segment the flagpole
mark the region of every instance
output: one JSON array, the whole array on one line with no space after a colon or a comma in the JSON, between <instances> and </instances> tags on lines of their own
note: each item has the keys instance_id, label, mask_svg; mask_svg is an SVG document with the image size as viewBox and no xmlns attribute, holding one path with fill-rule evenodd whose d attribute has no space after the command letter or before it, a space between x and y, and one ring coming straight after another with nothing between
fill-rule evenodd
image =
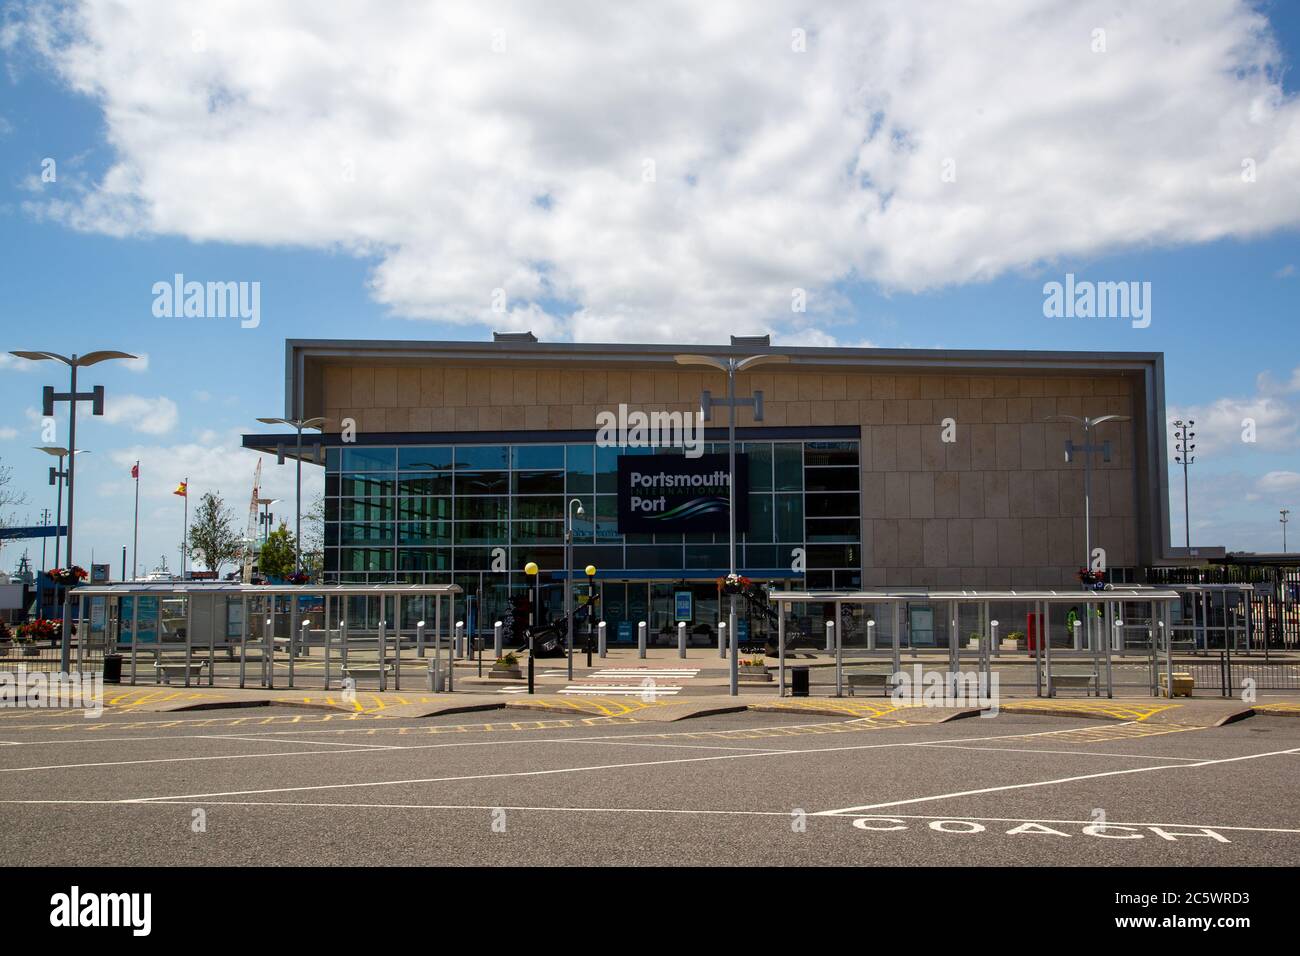
<instances>
[{"instance_id":1,"label":"flagpole","mask_svg":"<svg viewBox=\"0 0 1300 956\"><path fill-rule=\"evenodd\" d=\"M188 515L188 476L183 483L184 491L185 492L182 496L184 500L183 517L183 532L181 546L181 580L185 581L185 573L187 562Z\"/></svg>"},{"instance_id":2,"label":"flagpole","mask_svg":"<svg viewBox=\"0 0 1300 956\"><path fill-rule=\"evenodd\" d=\"M135 488L135 497L133 543L132 564L132 580L135 580L138 575L138 515L139 493L139 467L140 463L138 459L134 470Z\"/></svg>"}]
</instances>

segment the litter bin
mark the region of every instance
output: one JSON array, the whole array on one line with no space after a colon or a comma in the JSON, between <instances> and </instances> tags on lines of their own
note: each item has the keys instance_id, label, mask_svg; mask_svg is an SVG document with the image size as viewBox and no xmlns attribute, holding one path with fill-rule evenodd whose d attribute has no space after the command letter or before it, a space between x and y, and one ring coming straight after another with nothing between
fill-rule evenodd
<instances>
[{"instance_id":1,"label":"litter bin","mask_svg":"<svg viewBox=\"0 0 1300 956\"><path fill-rule=\"evenodd\" d=\"M809 675L810 671L809 667L805 666L791 667L791 696L796 697L808 697L809 693L810 679Z\"/></svg>"},{"instance_id":2,"label":"litter bin","mask_svg":"<svg viewBox=\"0 0 1300 956\"><path fill-rule=\"evenodd\" d=\"M103 658L103 679L106 684L120 684L121 679L123 656L119 654L105 654Z\"/></svg>"}]
</instances>

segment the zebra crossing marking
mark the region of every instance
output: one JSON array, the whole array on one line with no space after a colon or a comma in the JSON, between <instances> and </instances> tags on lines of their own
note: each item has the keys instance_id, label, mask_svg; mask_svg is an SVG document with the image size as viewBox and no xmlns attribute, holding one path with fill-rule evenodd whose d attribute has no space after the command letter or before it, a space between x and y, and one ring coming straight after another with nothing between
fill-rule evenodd
<instances>
[{"instance_id":1,"label":"zebra crossing marking","mask_svg":"<svg viewBox=\"0 0 1300 956\"><path fill-rule=\"evenodd\" d=\"M663 685L648 683L644 685L622 684L606 684L594 685L570 684L557 693L565 695L631 696L635 697L652 698L663 696L676 696L682 688L677 685Z\"/></svg>"}]
</instances>

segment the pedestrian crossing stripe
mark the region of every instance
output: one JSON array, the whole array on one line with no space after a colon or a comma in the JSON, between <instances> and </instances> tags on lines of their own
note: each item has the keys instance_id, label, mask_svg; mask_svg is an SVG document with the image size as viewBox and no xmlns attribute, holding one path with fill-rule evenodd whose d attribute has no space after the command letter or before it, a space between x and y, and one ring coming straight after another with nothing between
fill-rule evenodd
<instances>
[{"instance_id":1,"label":"pedestrian crossing stripe","mask_svg":"<svg viewBox=\"0 0 1300 956\"><path fill-rule=\"evenodd\" d=\"M678 686L652 685L645 686L637 685L569 685L558 692L562 695L598 695L654 697L659 696L676 696L682 688Z\"/></svg>"},{"instance_id":2,"label":"pedestrian crossing stripe","mask_svg":"<svg viewBox=\"0 0 1300 956\"><path fill-rule=\"evenodd\" d=\"M597 670L587 676L592 679L609 678L616 678L623 679L645 677L659 677L689 679L698 676L700 669L675 669L671 668L645 669L620 669Z\"/></svg>"}]
</instances>

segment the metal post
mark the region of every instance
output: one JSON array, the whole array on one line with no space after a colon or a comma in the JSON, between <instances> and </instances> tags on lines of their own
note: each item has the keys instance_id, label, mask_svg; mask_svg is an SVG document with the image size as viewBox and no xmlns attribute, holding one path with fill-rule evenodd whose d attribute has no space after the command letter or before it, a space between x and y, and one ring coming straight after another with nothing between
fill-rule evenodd
<instances>
[{"instance_id":1,"label":"metal post","mask_svg":"<svg viewBox=\"0 0 1300 956\"><path fill-rule=\"evenodd\" d=\"M874 619L869 619L867 622L868 646L868 650L873 651L875 650L875 623Z\"/></svg>"},{"instance_id":2,"label":"metal post","mask_svg":"<svg viewBox=\"0 0 1300 956\"><path fill-rule=\"evenodd\" d=\"M729 459L728 482L729 560L729 573L734 576L737 572L736 552L737 536L736 532L735 459L736 452L735 443L736 409L735 382L737 362L734 358L728 358L728 449ZM736 595L734 590L729 595L728 633L731 644L729 671L729 690L732 697L738 696L738 657L739 651L736 615Z\"/></svg>"},{"instance_id":3,"label":"metal post","mask_svg":"<svg viewBox=\"0 0 1300 956\"><path fill-rule=\"evenodd\" d=\"M638 624L638 659L646 659L647 637L647 622L641 620Z\"/></svg>"},{"instance_id":4,"label":"metal post","mask_svg":"<svg viewBox=\"0 0 1300 956\"><path fill-rule=\"evenodd\" d=\"M287 685L291 690L294 686L295 670L295 660L297 649L299 627L297 618L300 610L298 596L295 594L290 597L290 617L288 637L288 653L289 653Z\"/></svg>"},{"instance_id":5,"label":"metal post","mask_svg":"<svg viewBox=\"0 0 1300 956\"><path fill-rule=\"evenodd\" d=\"M402 657L401 635L402 631L402 599L400 595L394 595L394 649L395 653L394 678L394 689L400 691L400 676Z\"/></svg>"},{"instance_id":6,"label":"metal post","mask_svg":"<svg viewBox=\"0 0 1300 956\"><path fill-rule=\"evenodd\" d=\"M1165 644L1166 652L1165 656L1166 672L1166 696L1171 699L1173 698L1172 669L1172 629L1166 629L1165 640ZM1166 616L1170 617L1172 613L1172 606L1170 602L1166 602Z\"/></svg>"},{"instance_id":7,"label":"metal post","mask_svg":"<svg viewBox=\"0 0 1300 956\"><path fill-rule=\"evenodd\" d=\"M192 596L186 592L185 597L186 644L185 649L185 662L186 670L184 684L185 688L190 686L190 671L192 660L192 643L193 639L192 628Z\"/></svg>"},{"instance_id":8,"label":"metal post","mask_svg":"<svg viewBox=\"0 0 1300 956\"><path fill-rule=\"evenodd\" d=\"M299 649L306 648L310 637L310 619L305 617L299 626L299 637L297 644ZM291 687L292 685L293 663L293 658L291 655L290 670Z\"/></svg>"},{"instance_id":9,"label":"metal post","mask_svg":"<svg viewBox=\"0 0 1300 956\"><path fill-rule=\"evenodd\" d=\"M386 669L387 622L381 619L378 623L377 638L378 664L378 688L381 693L387 690Z\"/></svg>"},{"instance_id":10,"label":"metal post","mask_svg":"<svg viewBox=\"0 0 1300 956\"><path fill-rule=\"evenodd\" d=\"M825 623L825 651L828 653L834 651L834 621L828 619Z\"/></svg>"},{"instance_id":11,"label":"metal post","mask_svg":"<svg viewBox=\"0 0 1300 956\"><path fill-rule=\"evenodd\" d=\"M1107 692L1107 698L1113 698L1112 647L1108 644L1105 651L1105 669ZM1117 638L1122 633L1123 621L1118 618L1114 623Z\"/></svg>"},{"instance_id":12,"label":"metal post","mask_svg":"<svg viewBox=\"0 0 1300 956\"><path fill-rule=\"evenodd\" d=\"M84 670L84 654L86 642L86 635L81 625L82 618L84 617L84 608L85 602L83 597L79 596L76 598L77 604L77 611L76 618L77 626L79 631L77 643L77 672L80 673Z\"/></svg>"},{"instance_id":13,"label":"metal post","mask_svg":"<svg viewBox=\"0 0 1300 956\"><path fill-rule=\"evenodd\" d=\"M74 482L76 447L76 414L78 401L76 383L77 374L76 355L72 355L73 361L70 366L71 380L69 403L69 434L67 475L66 479L68 504L67 515L66 554L68 568L75 566L73 558L74 504ZM65 589L62 617L60 665L61 672L65 674L69 671L70 653L70 635L71 589Z\"/></svg>"},{"instance_id":14,"label":"metal post","mask_svg":"<svg viewBox=\"0 0 1300 956\"><path fill-rule=\"evenodd\" d=\"M332 632L331 627L332 621L330 612L331 608L331 599L329 595L325 595L324 602L325 625L324 632L324 690L328 691L330 687L330 677Z\"/></svg>"},{"instance_id":15,"label":"metal post","mask_svg":"<svg viewBox=\"0 0 1300 956\"><path fill-rule=\"evenodd\" d=\"M456 621L454 626L455 630L455 640L457 644L463 646L465 638L465 625L463 621ZM454 661L449 663L448 678L448 692L454 692Z\"/></svg>"},{"instance_id":16,"label":"metal post","mask_svg":"<svg viewBox=\"0 0 1300 956\"><path fill-rule=\"evenodd\" d=\"M607 656L607 626L605 621L600 621L597 626L598 644L598 651L599 657L603 659Z\"/></svg>"},{"instance_id":17,"label":"metal post","mask_svg":"<svg viewBox=\"0 0 1300 956\"><path fill-rule=\"evenodd\" d=\"M270 595L271 609L270 616L265 619L264 656L263 661L265 681L264 686L268 689L274 689L274 632L275 604L275 595Z\"/></svg>"},{"instance_id":18,"label":"metal post","mask_svg":"<svg viewBox=\"0 0 1300 956\"><path fill-rule=\"evenodd\" d=\"M503 654L504 626L502 621L496 621L493 626L494 640L494 658L499 659Z\"/></svg>"},{"instance_id":19,"label":"metal post","mask_svg":"<svg viewBox=\"0 0 1300 956\"><path fill-rule=\"evenodd\" d=\"M725 659L726 655L726 633L727 623L723 621L719 620L718 625L718 650L720 659Z\"/></svg>"},{"instance_id":20,"label":"metal post","mask_svg":"<svg viewBox=\"0 0 1300 956\"><path fill-rule=\"evenodd\" d=\"M832 622L828 622L828 637L834 636L835 666L835 675L836 697L843 697L842 672L842 628L830 626ZM835 602L835 623L842 622L841 602Z\"/></svg>"},{"instance_id":21,"label":"metal post","mask_svg":"<svg viewBox=\"0 0 1300 956\"><path fill-rule=\"evenodd\" d=\"M893 603L893 640L892 644L893 654L893 668L896 676L901 670L901 635L900 630L901 622L900 605L896 599Z\"/></svg>"},{"instance_id":22,"label":"metal post","mask_svg":"<svg viewBox=\"0 0 1300 956\"><path fill-rule=\"evenodd\" d=\"M1042 601L1043 614L1041 619L1042 623L1040 630L1040 643L1044 650L1044 654L1046 673L1046 685L1048 698L1054 697L1054 691L1051 668L1052 664L1051 658L1050 623L1049 615L1050 611L1050 604Z\"/></svg>"},{"instance_id":23,"label":"metal post","mask_svg":"<svg viewBox=\"0 0 1300 956\"><path fill-rule=\"evenodd\" d=\"M1043 692L1042 667L1042 639L1039 610L1041 605L1036 601L1033 606L1031 621L1036 632L1034 641L1033 656L1035 666L1036 686L1036 696L1041 697Z\"/></svg>"},{"instance_id":24,"label":"metal post","mask_svg":"<svg viewBox=\"0 0 1300 956\"><path fill-rule=\"evenodd\" d=\"M135 685L137 681L137 662L139 607L140 598L138 594L130 596L132 607L131 646L131 685Z\"/></svg>"},{"instance_id":25,"label":"metal post","mask_svg":"<svg viewBox=\"0 0 1300 956\"><path fill-rule=\"evenodd\" d=\"M679 658L686 659L686 632L687 626L685 622L678 622L678 652Z\"/></svg>"},{"instance_id":26,"label":"metal post","mask_svg":"<svg viewBox=\"0 0 1300 956\"><path fill-rule=\"evenodd\" d=\"M249 618L249 604L247 596L241 596L241 622L240 645L239 685L241 689L245 687L247 643L251 632Z\"/></svg>"},{"instance_id":27,"label":"metal post","mask_svg":"<svg viewBox=\"0 0 1300 956\"><path fill-rule=\"evenodd\" d=\"M785 695L785 617L783 605L777 601L778 627L778 697L782 699Z\"/></svg>"}]
</instances>

